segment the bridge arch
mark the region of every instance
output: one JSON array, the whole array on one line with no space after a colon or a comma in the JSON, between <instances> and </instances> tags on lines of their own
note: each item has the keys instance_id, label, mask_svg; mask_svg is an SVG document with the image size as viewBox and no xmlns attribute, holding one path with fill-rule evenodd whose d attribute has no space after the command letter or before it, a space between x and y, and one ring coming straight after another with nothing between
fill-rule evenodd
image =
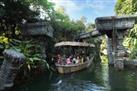
<instances>
[{"instance_id":1,"label":"bridge arch","mask_svg":"<svg viewBox=\"0 0 137 91\"><path fill-rule=\"evenodd\" d=\"M125 34L129 28L130 30L134 25L137 18L137 16L110 16L108 17L100 17L96 18L95 22L96 28L96 29L91 32L82 34L78 36L78 40L79 39L83 40L87 38L100 36L103 35L107 35L107 48L109 63L110 65L114 65L114 67L121 70L124 69L124 65L125 61L129 60L128 59L128 55L127 51L123 45L122 44Z\"/></svg>"}]
</instances>

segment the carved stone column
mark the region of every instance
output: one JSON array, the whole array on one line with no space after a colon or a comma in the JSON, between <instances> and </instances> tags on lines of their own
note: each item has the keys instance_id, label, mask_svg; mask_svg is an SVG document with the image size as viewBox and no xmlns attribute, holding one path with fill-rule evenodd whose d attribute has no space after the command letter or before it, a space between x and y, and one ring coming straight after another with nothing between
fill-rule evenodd
<instances>
[{"instance_id":1,"label":"carved stone column","mask_svg":"<svg viewBox=\"0 0 137 91\"><path fill-rule=\"evenodd\" d=\"M4 56L4 61L1 67L0 72L0 91L6 88L12 87L14 83L14 80L21 65L24 63L25 57L23 54L16 51L12 49L8 49L10 50L6 50L3 52Z\"/></svg>"},{"instance_id":2,"label":"carved stone column","mask_svg":"<svg viewBox=\"0 0 137 91\"><path fill-rule=\"evenodd\" d=\"M133 15L134 16L114 16L104 17L100 17L96 18L95 23L96 21L96 28L101 34L105 34L109 37L112 38L112 52L113 50L112 55L114 60L114 67L117 69L124 69L124 61L128 56L126 51L122 44L124 36L124 32L129 29L131 29L134 25L137 18L137 16ZM111 57L110 55L112 54L109 55Z\"/></svg>"},{"instance_id":3,"label":"carved stone column","mask_svg":"<svg viewBox=\"0 0 137 91\"><path fill-rule=\"evenodd\" d=\"M40 46L40 52L43 59L46 59L47 55L46 57L46 48L47 42L45 36L42 36L38 38L38 40L35 39L35 41L38 41Z\"/></svg>"},{"instance_id":4,"label":"carved stone column","mask_svg":"<svg viewBox=\"0 0 137 91\"><path fill-rule=\"evenodd\" d=\"M111 65L115 64L114 63L113 56L112 52L113 54L112 45L112 39L111 38L107 38L107 47L108 59L108 63Z\"/></svg>"},{"instance_id":5,"label":"carved stone column","mask_svg":"<svg viewBox=\"0 0 137 91\"><path fill-rule=\"evenodd\" d=\"M40 51L42 58L46 59L47 55L46 56L46 51L47 39L48 37L52 38L53 37L53 33L54 31L50 24L46 21L37 21L39 22L29 23L28 23L21 25L22 31L22 35L28 39L32 39L33 37L33 41L37 41L35 42L40 45L40 49L36 51ZM30 37L31 38L28 37L29 35Z\"/></svg>"},{"instance_id":6,"label":"carved stone column","mask_svg":"<svg viewBox=\"0 0 137 91\"><path fill-rule=\"evenodd\" d=\"M124 35L124 31L119 31L117 34L117 49L116 56L114 62L114 67L121 70L124 69L124 61L127 55L128 55L127 52L122 43L123 43Z\"/></svg>"}]
</instances>

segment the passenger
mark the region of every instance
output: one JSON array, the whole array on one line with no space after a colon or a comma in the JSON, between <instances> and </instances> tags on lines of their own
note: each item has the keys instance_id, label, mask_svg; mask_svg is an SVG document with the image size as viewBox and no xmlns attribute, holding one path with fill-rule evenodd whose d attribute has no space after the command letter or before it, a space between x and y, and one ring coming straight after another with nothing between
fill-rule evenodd
<instances>
[{"instance_id":1,"label":"passenger","mask_svg":"<svg viewBox=\"0 0 137 91\"><path fill-rule=\"evenodd\" d=\"M66 63L69 64L73 63L71 61L71 59L72 57L70 55L69 58L66 59Z\"/></svg>"},{"instance_id":2,"label":"passenger","mask_svg":"<svg viewBox=\"0 0 137 91\"><path fill-rule=\"evenodd\" d=\"M75 57L72 59L72 63L75 64L77 59Z\"/></svg>"},{"instance_id":3,"label":"passenger","mask_svg":"<svg viewBox=\"0 0 137 91\"><path fill-rule=\"evenodd\" d=\"M66 55L63 55L62 60L64 65L66 62L65 63L66 60Z\"/></svg>"},{"instance_id":4,"label":"passenger","mask_svg":"<svg viewBox=\"0 0 137 91\"><path fill-rule=\"evenodd\" d=\"M88 55L86 58L87 62L88 61L90 60Z\"/></svg>"},{"instance_id":5,"label":"passenger","mask_svg":"<svg viewBox=\"0 0 137 91\"><path fill-rule=\"evenodd\" d=\"M83 57L83 62L87 61L86 56Z\"/></svg>"},{"instance_id":6,"label":"passenger","mask_svg":"<svg viewBox=\"0 0 137 91\"><path fill-rule=\"evenodd\" d=\"M82 57L81 56L80 63L83 63L84 62L84 58Z\"/></svg>"},{"instance_id":7,"label":"passenger","mask_svg":"<svg viewBox=\"0 0 137 91\"><path fill-rule=\"evenodd\" d=\"M62 59L60 54L58 54L57 57L57 63L60 64L62 63Z\"/></svg>"},{"instance_id":8,"label":"passenger","mask_svg":"<svg viewBox=\"0 0 137 91\"><path fill-rule=\"evenodd\" d=\"M80 62L80 57L78 56L77 55L76 64Z\"/></svg>"}]
</instances>

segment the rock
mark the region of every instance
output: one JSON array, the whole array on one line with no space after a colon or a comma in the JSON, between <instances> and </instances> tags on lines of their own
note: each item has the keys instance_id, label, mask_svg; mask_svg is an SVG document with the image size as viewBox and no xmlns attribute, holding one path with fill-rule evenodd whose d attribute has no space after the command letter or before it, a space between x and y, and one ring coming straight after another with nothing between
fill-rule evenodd
<instances>
[{"instance_id":1,"label":"rock","mask_svg":"<svg viewBox=\"0 0 137 91\"><path fill-rule=\"evenodd\" d=\"M14 82L14 80L21 65L24 63L25 57L23 54L16 51L12 49L8 49L3 52L4 56L4 61L1 67L0 72L0 91L6 88L9 88L13 86Z\"/></svg>"},{"instance_id":2,"label":"rock","mask_svg":"<svg viewBox=\"0 0 137 91\"><path fill-rule=\"evenodd\" d=\"M123 70L124 68L124 60L122 59L116 59L114 62L114 67L118 70Z\"/></svg>"}]
</instances>

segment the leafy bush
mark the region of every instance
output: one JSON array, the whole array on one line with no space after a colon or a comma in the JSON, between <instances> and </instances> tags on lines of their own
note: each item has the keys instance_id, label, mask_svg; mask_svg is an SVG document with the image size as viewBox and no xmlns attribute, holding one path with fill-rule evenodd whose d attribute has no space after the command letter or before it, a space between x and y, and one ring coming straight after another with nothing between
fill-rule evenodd
<instances>
[{"instance_id":1,"label":"leafy bush","mask_svg":"<svg viewBox=\"0 0 137 91\"><path fill-rule=\"evenodd\" d=\"M137 58L137 24L134 26L135 27L130 30L129 31L128 37L127 35L125 38L123 44L125 46L128 48L130 54L130 58L133 59L133 58Z\"/></svg>"},{"instance_id":2,"label":"leafy bush","mask_svg":"<svg viewBox=\"0 0 137 91\"><path fill-rule=\"evenodd\" d=\"M42 58L40 51L38 51L40 48L39 44L38 46L37 43L33 42L32 40L28 41L22 41L14 39L13 39L11 43L10 44L10 48L12 48L24 54L26 58L25 64L26 64L29 70L37 68L39 66L45 66L45 68L49 70L52 69L49 65L46 60Z\"/></svg>"},{"instance_id":3,"label":"leafy bush","mask_svg":"<svg viewBox=\"0 0 137 91\"><path fill-rule=\"evenodd\" d=\"M117 0L115 7L115 11L117 15L130 15L137 14L137 0ZM137 21L136 24L134 27L135 28L133 28L129 31L128 36L126 36L123 45L124 43L124 47L125 46L129 49L130 57L131 59L136 58L137 58Z\"/></svg>"}]
</instances>

